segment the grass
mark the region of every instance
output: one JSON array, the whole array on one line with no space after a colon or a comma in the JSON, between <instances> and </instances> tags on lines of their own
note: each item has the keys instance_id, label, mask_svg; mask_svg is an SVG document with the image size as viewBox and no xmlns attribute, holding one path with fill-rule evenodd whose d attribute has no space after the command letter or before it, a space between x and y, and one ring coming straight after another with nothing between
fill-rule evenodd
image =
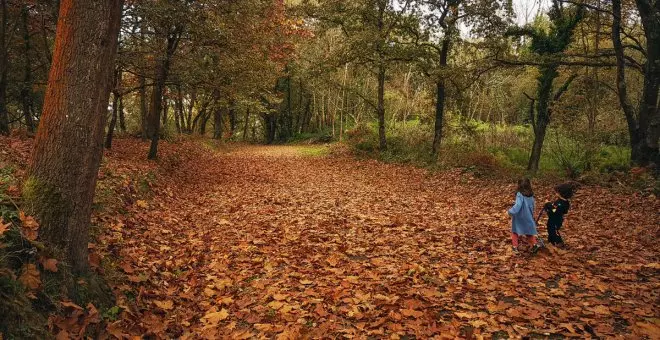
<instances>
[{"instance_id":1,"label":"grass","mask_svg":"<svg viewBox=\"0 0 660 340\"><path fill-rule=\"evenodd\" d=\"M377 158L386 162L402 163L435 169L460 168L484 174L491 173L495 174L522 175L526 170L534 137L530 127L521 125L513 126L493 125L475 121L457 122L451 120L446 124L441 148L437 160L431 156L431 146L433 139L433 126L416 121L411 121L388 130L387 135L388 149L380 153L378 145L377 126L373 124L358 125L347 133L347 143L357 155ZM588 145L584 142L567 136L560 131L550 129L548 132L539 166L539 175L563 176L575 178L587 172L608 173L615 171L626 172L629 168L629 152L626 146L599 144Z\"/></svg>"},{"instance_id":2,"label":"grass","mask_svg":"<svg viewBox=\"0 0 660 340\"><path fill-rule=\"evenodd\" d=\"M301 146L299 149L300 154L306 157L324 157L328 155L329 155L330 151L329 147L324 145L310 145L308 146Z\"/></svg>"}]
</instances>

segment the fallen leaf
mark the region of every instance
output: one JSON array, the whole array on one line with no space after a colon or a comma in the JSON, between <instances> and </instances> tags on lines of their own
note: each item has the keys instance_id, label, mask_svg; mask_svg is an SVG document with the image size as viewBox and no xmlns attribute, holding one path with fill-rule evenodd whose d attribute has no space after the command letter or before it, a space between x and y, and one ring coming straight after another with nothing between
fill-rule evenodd
<instances>
[{"instance_id":1,"label":"fallen leaf","mask_svg":"<svg viewBox=\"0 0 660 340\"><path fill-rule=\"evenodd\" d=\"M51 272L57 272L58 270L57 265L58 261L55 259L45 259L42 264L45 270L47 270Z\"/></svg>"},{"instance_id":2,"label":"fallen leaf","mask_svg":"<svg viewBox=\"0 0 660 340\"><path fill-rule=\"evenodd\" d=\"M10 223L4 224L0 223L0 237L2 237L5 232L8 231L11 226L11 221Z\"/></svg>"},{"instance_id":3,"label":"fallen leaf","mask_svg":"<svg viewBox=\"0 0 660 340\"><path fill-rule=\"evenodd\" d=\"M27 264L23 266L22 272L18 280L31 290L37 290L41 284L40 274L35 264Z\"/></svg>"},{"instance_id":4,"label":"fallen leaf","mask_svg":"<svg viewBox=\"0 0 660 340\"><path fill-rule=\"evenodd\" d=\"M173 309L174 304L172 300L159 301L157 300L155 301L153 301L155 305L164 310L169 310Z\"/></svg>"},{"instance_id":5,"label":"fallen leaf","mask_svg":"<svg viewBox=\"0 0 660 340\"><path fill-rule=\"evenodd\" d=\"M38 233L39 225L36 221L32 216L27 216L23 211L19 211L19 218L21 222L21 232L24 237L29 240L33 241L38 238Z\"/></svg>"},{"instance_id":6,"label":"fallen leaf","mask_svg":"<svg viewBox=\"0 0 660 340\"><path fill-rule=\"evenodd\" d=\"M200 320L206 324L209 325L215 325L219 324L219 322L228 318L229 314L227 310L223 308L219 312L215 312L209 313L203 316Z\"/></svg>"}]
</instances>

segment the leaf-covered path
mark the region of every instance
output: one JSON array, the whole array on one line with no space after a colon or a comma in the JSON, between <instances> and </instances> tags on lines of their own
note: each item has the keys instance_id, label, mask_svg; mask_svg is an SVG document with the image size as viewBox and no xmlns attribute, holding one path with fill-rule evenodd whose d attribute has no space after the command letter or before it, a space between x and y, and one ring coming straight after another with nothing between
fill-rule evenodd
<instances>
[{"instance_id":1,"label":"leaf-covered path","mask_svg":"<svg viewBox=\"0 0 660 340\"><path fill-rule=\"evenodd\" d=\"M239 147L230 152L200 160L164 156L164 162L172 162L175 173L152 200L133 202L125 218L105 222L111 225L100 239L104 249L122 259L117 265L128 277L114 286L120 306L127 309L122 318L108 327L112 335L151 333L159 337L235 338L414 337L420 338L495 335L518 337L525 335L561 334L569 336L657 336L659 310L658 199L615 194L603 188L585 188L576 195L564 234L570 250L551 248L533 256L525 253L517 258L510 251L508 218L504 212L513 201L513 185L454 172L431 174L425 170L351 158L318 156L305 147L271 147ZM550 187L537 187L538 202L552 197ZM118 156L109 160L116 168L131 162Z\"/></svg>"}]
</instances>

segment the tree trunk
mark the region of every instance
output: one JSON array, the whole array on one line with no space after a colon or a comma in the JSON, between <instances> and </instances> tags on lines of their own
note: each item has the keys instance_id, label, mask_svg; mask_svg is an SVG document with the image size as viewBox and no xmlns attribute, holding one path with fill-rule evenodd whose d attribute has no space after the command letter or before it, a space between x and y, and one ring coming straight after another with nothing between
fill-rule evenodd
<instances>
[{"instance_id":1,"label":"tree trunk","mask_svg":"<svg viewBox=\"0 0 660 340\"><path fill-rule=\"evenodd\" d=\"M169 100L166 98L164 98L163 101L162 124L162 126L165 127L169 118L168 116L169 110Z\"/></svg>"},{"instance_id":2,"label":"tree trunk","mask_svg":"<svg viewBox=\"0 0 660 340\"><path fill-rule=\"evenodd\" d=\"M660 150L658 145L660 137L660 111L658 105L658 101L660 86L660 2L656 1L653 3L647 0L635 0L641 17L647 44L647 48L646 63L644 69L644 81L641 99L639 109L639 136L641 147L637 161L639 165L645 166L650 165L660 165Z\"/></svg>"},{"instance_id":3,"label":"tree trunk","mask_svg":"<svg viewBox=\"0 0 660 340\"><path fill-rule=\"evenodd\" d=\"M231 105L229 109L229 113L230 133L230 139L234 135L236 127L237 120L236 117L236 110L235 105L232 101Z\"/></svg>"},{"instance_id":4,"label":"tree trunk","mask_svg":"<svg viewBox=\"0 0 660 340\"><path fill-rule=\"evenodd\" d=\"M528 164L527 170L534 174L538 171L541 154L547 127L550 121L550 106L552 98L553 83L558 74L556 65L540 66L540 74L537 79L538 85L536 107L536 118L532 122L535 136L530 157Z\"/></svg>"},{"instance_id":5,"label":"tree trunk","mask_svg":"<svg viewBox=\"0 0 660 340\"><path fill-rule=\"evenodd\" d=\"M436 102L435 113L434 136L432 147L432 153L434 156L438 154L442 139L443 122L446 98L446 82L444 74L436 83ZM443 41L440 56L440 67L446 69L451 39L451 32L447 31Z\"/></svg>"},{"instance_id":6,"label":"tree trunk","mask_svg":"<svg viewBox=\"0 0 660 340\"><path fill-rule=\"evenodd\" d=\"M385 117L384 96L385 74L385 69L384 65L379 65L378 70L378 89L377 108L377 112L379 128L379 148L381 152L387 150L387 146L385 128Z\"/></svg>"},{"instance_id":7,"label":"tree trunk","mask_svg":"<svg viewBox=\"0 0 660 340\"><path fill-rule=\"evenodd\" d=\"M54 54L48 82L40 125L36 137L30 174L23 191L28 206L40 221L40 235L46 244L58 250L64 261L72 266L73 272L82 273L88 269L88 237L92 205L98 170L102 156L103 136L120 24L121 0L62 0L58 20Z\"/></svg>"},{"instance_id":8,"label":"tree trunk","mask_svg":"<svg viewBox=\"0 0 660 340\"><path fill-rule=\"evenodd\" d=\"M4 135L8 135L10 131L9 122L9 117L7 109L6 96L8 66L8 54L6 40L8 17L6 0L0 0L0 4L2 9L2 13L0 25L0 134Z\"/></svg>"},{"instance_id":9,"label":"tree trunk","mask_svg":"<svg viewBox=\"0 0 660 340\"><path fill-rule=\"evenodd\" d=\"M267 144L271 144L274 142L276 133L276 125L277 117L276 117L272 114L263 114L265 135Z\"/></svg>"},{"instance_id":10,"label":"tree trunk","mask_svg":"<svg viewBox=\"0 0 660 340\"><path fill-rule=\"evenodd\" d=\"M186 126L185 125L184 118L183 101L183 97L180 85L176 85L177 94L175 102L175 120L177 132L180 134L182 131L182 127Z\"/></svg>"},{"instance_id":11,"label":"tree trunk","mask_svg":"<svg viewBox=\"0 0 660 340\"><path fill-rule=\"evenodd\" d=\"M147 119L148 115L147 108L147 99L146 82L145 77L141 76L139 78L140 90L139 88L140 106L140 113L141 133L142 141L146 141L148 137L147 126Z\"/></svg>"},{"instance_id":12,"label":"tree trunk","mask_svg":"<svg viewBox=\"0 0 660 340\"><path fill-rule=\"evenodd\" d=\"M202 114L200 114L200 119L201 121L200 126L200 130L199 132L201 136L205 136L206 132L206 128L209 120L210 120L211 115L208 110L204 110Z\"/></svg>"},{"instance_id":13,"label":"tree trunk","mask_svg":"<svg viewBox=\"0 0 660 340\"><path fill-rule=\"evenodd\" d=\"M30 35L28 24L28 6L25 6L22 10L23 39L24 43L24 59L25 63L24 74L24 78L21 90L22 104L24 118L27 130L30 133L34 133L35 129L33 114L32 82L32 76L30 52L31 48Z\"/></svg>"},{"instance_id":14,"label":"tree trunk","mask_svg":"<svg viewBox=\"0 0 660 340\"><path fill-rule=\"evenodd\" d=\"M214 122L214 128L213 139L219 140L222 139L222 129L223 119L222 110L224 110L220 107L215 107L213 115L214 119L213 124Z\"/></svg>"},{"instance_id":15,"label":"tree trunk","mask_svg":"<svg viewBox=\"0 0 660 340\"><path fill-rule=\"evenodd\" d=\"M627 88L625 80L625 63L623 46L621 40L621 0L613 0L613 14L612 37L613 45L615 52L617 66L616 71L616 85L619 102L626 118L630 140L631 160L636 163L640 158L640 147L641 141L638 132L638 123L635 115L634 108L629 101L627 93Z\"/></svg>"},{"instance_id":16,"label":"tree trunk","mask_svg":"<svg viewBox=\"0 0 660 340\"><path fill-rule=\"evenodd\" d=\"M245 141L247 140L248 129L250 116L250 109L251 108L247 107L244 119L243 139L243 141Z\"/></svg>"},{"instance_id":17,"label":"tree trunk","mask_svg":"<svg viewBox=\"0 0 660 340\"><path fill-rule=\"evenodd\" d=\"M119 117L119 123L120 129L122 132L126 132L125 118L123 102L123 95L120 95L119 100L119 107L118 111Z\"/></svg>"},{"instance_id":18,"label":"tree trunk","mask_svg":"<svg viewBox=\"0 0 660 340\"><path fill-rule=\"evenodd\" d=\"M182 28L180 27L174 27L173 31L168 30L166 42L165 54L162 60L158 61L156 72L156 77L151 102L149 122L149 129L151 141L150 147L147 158L152 160L157 158L157 151L160 134L160 115L162 110L163 98L163 94L169 71L171 59L177 48Z\"/></svg>"},{"instance_id":19,"label":"tree trunk","mask_svg":"<svg viewBox=\"0 0 660 340\"><path fill-rule=\"evenodd\" d=\"M118 115L118 110L119 96L117 92L113 92L112 114L105 140L105 149L111 149L112 145L113 134L116 126Z\"/></svg>"}]
</instances>

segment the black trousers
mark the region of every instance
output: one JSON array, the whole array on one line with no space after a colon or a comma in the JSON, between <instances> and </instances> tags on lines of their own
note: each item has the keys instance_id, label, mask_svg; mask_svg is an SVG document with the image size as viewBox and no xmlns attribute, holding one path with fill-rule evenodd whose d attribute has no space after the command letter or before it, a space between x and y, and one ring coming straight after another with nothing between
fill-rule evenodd
<instances>
[{"instance_id":1,"label":"black trousers","mask_svg":"<svg viewBox=\"0 0 660 340\"><path fill-rule=\"evenodd\" d=\"M547 226L548 236L548 240L551 244L555 245L564 243L563 242L563 240L560 234L559 230L562 226L560 224L559 226L550 224Z\"/></svg>"}]
</instances>

